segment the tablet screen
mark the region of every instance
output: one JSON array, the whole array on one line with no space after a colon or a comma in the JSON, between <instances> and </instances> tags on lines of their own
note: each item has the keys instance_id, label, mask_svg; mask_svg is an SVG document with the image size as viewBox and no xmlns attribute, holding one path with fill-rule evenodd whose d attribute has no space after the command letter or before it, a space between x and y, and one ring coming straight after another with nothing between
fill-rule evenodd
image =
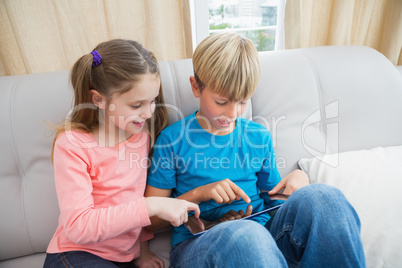
<instances>
[{"instance_id":1,"label":"tablet screen","mask_svg":"<svg viewBox=\"0 0 402 268\"><path fill-rule=\"evenodd\" d=\"M192 234L197 236L202 234L204 233L213 227L222 222L218 221L208 221L201 219L199 219L194 216L190 216L187 221L188 222L184 223L187 228ZM259 215L273 211L279 209L282 205L278 205L250 215L240 219L236 219L239 220L250 219Z\"/></svg>"}]
</instances>

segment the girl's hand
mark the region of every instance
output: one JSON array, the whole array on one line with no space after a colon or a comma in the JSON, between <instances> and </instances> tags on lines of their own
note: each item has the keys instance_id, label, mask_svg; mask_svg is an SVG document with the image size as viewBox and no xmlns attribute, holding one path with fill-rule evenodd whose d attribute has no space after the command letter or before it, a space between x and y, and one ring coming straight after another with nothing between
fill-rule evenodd
<instances>
[{"instance_id":1,"label":"girl's hand","mask_svg":"<svg viewBox=\"0 0 402 268\"><path fill-rule=\"evenodd\" d=\"M164 262L158 257L148 249L148 242L141 242L141 250L140 257L139 257L133 261L136 267L143 268L159 268L159 267L163 268L164 266Z\"/></svg>"},{"instance_id":2,"label":"girl's hand","mask_svg":"<svg viewBox=\"0 0 402 268\"><path fill-rule=\"evenodd\" d=\"M250 203L251 201L250 199L244 191L229 179L225 179L214 183L207 184L194 189L194 194L197 195L200 201L208 201L213 199L216 203L221 204L226 203L230 204L235 200L240 200L241 197L246 203Z\"/></svg>"},{"instance_id":3,"label":"girl's hand","mask_svg":"<svg viewBox=\"0 0 402 268\"><path fill-rule=\"evenodd\" d=\"M198 205L194 203L185 200L166 197L146 197L145 200L149 217L156 216L166 221L170 222L173 226L177 227L179 226L188 220L188 211L194 211L196 218L199 218L200 212Z\"/></svg>"},{"instance_id":4,"label":"girl's hand","mask_svg":"<svg viewBox=\"0 0 402 268\"><path fill-rule=\"evenodd\" d=\"M269 195L273 195L278 193L279 192L283 189L285 189L282 194L290 195L298 189L304 186L309 185L309 180L306 173L301 170L297 169L290 173L281 180L272 190L268 192Z\"/></svg>"},{"instance_id":5,"label":"girl's hand","mask_svg":"<svg viewBox=\"0 0 402 268\"><path fill-rule=\"evenodd\" d=\"M237 212L233 210L231 210L224 215L223 216L219 221L222 222L234 220L240 219L251 215L252 211L252 206L250 205L248 205L245 213L243 210L241 210Z\"/></svg>"}]
</instances>

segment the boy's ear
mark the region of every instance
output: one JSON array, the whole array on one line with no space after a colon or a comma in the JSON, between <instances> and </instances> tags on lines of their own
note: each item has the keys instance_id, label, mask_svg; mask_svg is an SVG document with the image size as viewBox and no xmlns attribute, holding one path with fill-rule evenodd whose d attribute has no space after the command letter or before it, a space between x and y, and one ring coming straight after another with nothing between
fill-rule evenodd
<instances>
[{"instance_id":1,"label":"boy's ear","mask_svg":"<svg viewBox=\"0 0 402 268\"><path fill-rule=\"evenodd\" d=\"M201 93L199 89L198 85L194 76L190 76L190 82L194 96L197 98L199 98L201 95Z\"/></svg>"},{"instance_id":2,"label":"boy's ear","mask_svg":"<svg viewBox=\"0 0 402 268\"><path fill-rule=\"evenodd\" d=\"M106 103L106 98L96 90L95 89L91 89L90 92L92 102L99 108L101 109L105 109Z\"/></svg>"}]
</instances>

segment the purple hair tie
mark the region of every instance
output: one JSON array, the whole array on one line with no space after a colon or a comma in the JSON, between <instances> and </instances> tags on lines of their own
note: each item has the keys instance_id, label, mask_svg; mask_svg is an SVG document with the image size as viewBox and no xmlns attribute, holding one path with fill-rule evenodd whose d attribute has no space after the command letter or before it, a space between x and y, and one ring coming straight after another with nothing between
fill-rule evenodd
<instances>
[{"instance_id":1,"label":"purple hair tie","mask_svg":"<svg viewBox=\"0 0 402 268\"><path fill-rule=\"evenodd\" d=\"M98 51L95 50L89 53L93 55L93 61L92 66L98 66L101 62L102 57L101 56L98 52Z\"/></svg>"}]
</instances>

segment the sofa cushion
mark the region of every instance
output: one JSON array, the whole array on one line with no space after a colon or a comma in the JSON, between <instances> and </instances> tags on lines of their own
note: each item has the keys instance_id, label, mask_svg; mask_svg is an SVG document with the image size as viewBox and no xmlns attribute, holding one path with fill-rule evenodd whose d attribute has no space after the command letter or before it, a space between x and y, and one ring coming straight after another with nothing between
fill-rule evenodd
<instances>
[{"instance_id":1,"label":"sofa cushion","mask_svg":"<svg viewBox=\"0 0 402 268\"><path fill-rule=\"evenodd\" d=\"M402 262L402 256L398 250L402 242L402 231L400 227L402 220L402 145L392 147L380 147L370 150L353 151L316 158L304 158L299 161L299 166L308 174L311 183L324 183L335 187L341 190L356 210L361 220L361 235L368 267L398 267Z\"/></svg>"},{"instance_id":2,"label":"sofa cushion","mask_svg":"<svg viewBox=\"0 0 402 268\"><path fill-rule=\"evenodd\" d=\"M34 254L20 257L7 260L0 262L0 267L3 268L12 268L27 267L36 268L36 267L40 268L42 267L46 257L46 253L37 253L39 254Z\"/></svg>"}]
</instances>

